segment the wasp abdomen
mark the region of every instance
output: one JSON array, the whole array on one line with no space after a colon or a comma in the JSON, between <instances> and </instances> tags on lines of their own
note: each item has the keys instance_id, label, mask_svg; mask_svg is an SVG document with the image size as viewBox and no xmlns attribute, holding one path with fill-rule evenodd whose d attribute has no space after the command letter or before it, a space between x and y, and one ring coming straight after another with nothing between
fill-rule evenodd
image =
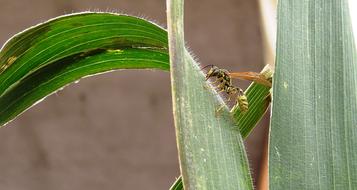
<instances>
[{"instance_id":1,"label":"wasp abdomen","mask_svg":"<svg viewBox=\"0 0 357 190\"><path fill-rule=\"evenodd\" d=\"M238 95L237 100L237 105L238 105L240 110L242 113L246 113L248 110L249 109L247 97L244 95Z\"/></svg>"}]
</instances>

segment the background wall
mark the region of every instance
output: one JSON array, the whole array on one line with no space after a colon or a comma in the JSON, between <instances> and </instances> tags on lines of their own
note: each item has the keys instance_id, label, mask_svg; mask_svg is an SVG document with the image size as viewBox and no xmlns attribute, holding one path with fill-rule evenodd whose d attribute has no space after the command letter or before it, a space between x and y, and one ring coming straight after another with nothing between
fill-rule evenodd
<instances>
[{"instance_id":1,"label":"background wall","mask_svg":"<svg viewBox=\"0 0 357 190\"><path fill-rule=\"evenodd\" d=\"M168 73L157 71L119 71L84 79L51 96L25 113L0 131L0 189L13 190L60 190L83 189L87 190L136 189L144 187L148 189L167 189L179 174L179 170L171 106L171 99ZM260 71L263 66L262 45L259 24L258 5L256 1L234 0L215 1L211 0L200 1L186 0L186 41L191 50L195 53L202 64L214 64L233 71ZM0 45L14 34L30 26L62 14L90 10L95 10L119 12L140 16L151 19L164 26L166 22L165 0L36 0L0 0ZM259 173L261 154L267 129L267 118L265 118L260 127L256 128L247 140L248 154L255 179ZM246 88L247 83L236 83Z\"/></svg>"}]
</instances>

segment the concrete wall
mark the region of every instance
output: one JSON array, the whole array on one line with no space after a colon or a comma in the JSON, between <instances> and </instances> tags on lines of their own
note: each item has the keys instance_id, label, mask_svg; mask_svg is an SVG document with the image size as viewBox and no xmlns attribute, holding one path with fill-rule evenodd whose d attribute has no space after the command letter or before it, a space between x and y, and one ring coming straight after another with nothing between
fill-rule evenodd
<instances>
[{"instance_id":1,"label":"concrete wall","mask_svg":"<svg viewBox=\"0 0 357 190\"><path fill-rule=\"evenodd\" d=\"M156 71L119 71L107 74L84 79L51 96L22 115L0 131L0 189L13 190L57 190L80 189L86 190L137 189L167 189L179 174L179 170L171 106L171 99L168 73ZM186 42L204 65L213 64L235 71L259 71L263 66L263 60L259 27L258 5L256 1L236 0L215 1L211 0L200 1L186 0ZM62 14L88 10L105 10L143 16L165 26L166 20L164 0L56 0L1 0L0 13L0 44L4 43L12 35L30 26ZM258 127L247 140L248 152L254 176L259 175L259 162L267 126L265 120L265 126ZM246 87L247 83L236 83Z\"/></svg>"}]
</instances>

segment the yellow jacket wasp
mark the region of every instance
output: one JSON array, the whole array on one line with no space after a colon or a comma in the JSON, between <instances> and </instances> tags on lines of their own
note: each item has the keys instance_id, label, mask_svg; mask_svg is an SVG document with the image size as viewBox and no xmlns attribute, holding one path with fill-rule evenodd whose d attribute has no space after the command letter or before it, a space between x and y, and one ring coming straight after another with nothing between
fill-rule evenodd
<instances>
[{"instance_id":1,"label":"yellow jacket wasp","mask_svg":"<svg viewBox=\"0 0 357 190\"><path fill-rule=\"evenodd\" d=\"M225 92L228 96L228 101L230 101L231 97L235 95L237 95L236 97L236 101L234 106L233 109L239 108L240 109L242 113L246 113L248 111L249 107L248 101L246 96L241 88L237 87L235 87L232 83L232 78L234 78L252 81L261 84L265 86L271 87L271 81L262 75L263 74L252 72L235 72L231 73L224 69L221 69L213 65L208 65L200 69L202 69L202 70L208 67L210 67L210 68L206 74L206 80L210 79L210 78L214 77L217 79L211 84L215 84L217 83L219 84L215 87L218 91L219 92Z\"/></svg>"}]
</instances>

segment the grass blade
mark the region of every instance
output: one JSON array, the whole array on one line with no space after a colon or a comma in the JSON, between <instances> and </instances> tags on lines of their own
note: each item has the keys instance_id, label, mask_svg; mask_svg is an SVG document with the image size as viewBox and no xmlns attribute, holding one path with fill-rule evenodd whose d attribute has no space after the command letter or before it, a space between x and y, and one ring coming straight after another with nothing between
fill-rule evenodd
<instances>
[{"instance_id":1,"label":"grass blade","mask_svg":"<svg viewBox=\"0 0 357 190\"><path fill-rule=\"evenodd\" d=\"M187 52L184 47L183 22L183 1L179 0L167 0L168 23L171 77L173 98L174 114L178 147L179 151L181 172L183 177L183 182L185 189L253 189L248 163L241 136L238 130L235 130L234 123L226 106L218 117L214 111L220 107L223 102L217 95L204 87L206 85L204 77L197 64Z\"/></svg>"},{"instance_id":2,"label":"grass blade","mask_svg":"<svg viewBox=\"0 0 357 190\"><path fill-rule=\"evenodd\" d=\"M357 57L352 32L347 0L308 0L304 1L286 0L279 0L278 15L277 60L273 86L273 105L271 126L269 160L270 188L275 190L286 189L355 189L357 185L357 116Z\"/></svg>"},{"instance_id":3,"label":"grass blade","mask_svg":"<svg viewBox=\"0 0 357 190\"><path fill-rule=\"evenodd\" d=\"M0 53L0 127L43 98L66 85L83 77L118 69L156 69L169 70L169 57L167 51L167 34L165 30L147 21L130 16L107 13L84 13L60 17L33 27L15 36L5 44Z\"/></svg>"}]
</instances>

